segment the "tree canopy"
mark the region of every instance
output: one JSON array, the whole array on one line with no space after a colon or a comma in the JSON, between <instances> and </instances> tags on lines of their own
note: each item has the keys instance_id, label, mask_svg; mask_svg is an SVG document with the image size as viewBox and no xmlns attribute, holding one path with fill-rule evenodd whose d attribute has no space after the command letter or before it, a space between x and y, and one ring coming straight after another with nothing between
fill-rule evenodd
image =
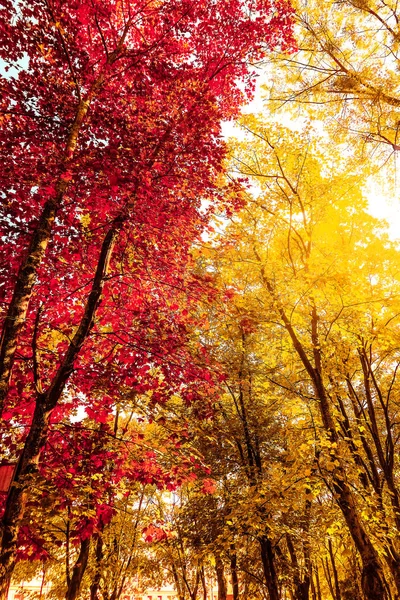
<instances>
[{"instance_id":1,"label":"tree canopy","mask_svg":"<svg viewBox=\"0 0 400 600\"><path fill-rule=\"evenodd\" d=\"M0 56L2 160L0 294L2 329L0 352L0 470L13 468L13 479L1 495L0 600L6 600L11 579L18 582L40 573L54 599L118 600L172 582L178 600L206 600L215 592L219 600L395 600L400 597L400 433L399 376L400 254L384 220L371 215L367 199L372 187L380 195L388 178L396 184L395 157L400 147L398 69L399 13L397 3L372 0L333 2L262 0L5 1L0 11ZM225 121L235 121L236 137L225 141L221 132ZM255 115L244 105L257 95L263 110Z\"/></svg>"}]
</instances>

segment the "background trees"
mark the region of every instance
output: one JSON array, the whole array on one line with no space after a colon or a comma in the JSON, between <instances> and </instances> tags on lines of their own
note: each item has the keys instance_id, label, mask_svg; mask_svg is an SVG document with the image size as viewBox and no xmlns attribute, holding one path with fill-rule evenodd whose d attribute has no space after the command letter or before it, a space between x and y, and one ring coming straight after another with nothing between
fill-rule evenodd
<instances>
[{"instance_id":1,"label":"background trees","mask_svg":"<svg viewBox=\"0 0 400 600\"><path fill-rule=\"evenodd\" d=\"M399 120L398 68L399 14L397 3L371 0L345 0L341 2L325 2L323 6L315 2L295 2L298 52L289 56L277 53L275 62L279 75L275 72L268 85L274 108L294 109L292 114L319 119L337 135L350 132L354 135L353 140L360 139L363 152L370 156L380 145L380 150L385 149L384 155L398 150Z\"/></svg>"},{"instance_id":2,"label":"background trees","mask_svg":"<svg viewBox=\"0 0 400 600\"><path fill-rule=\"evenodd\" d=\"M234 148L233 168L251 177L254 183L247 206L226 230L213 266L233 300L242 327L237 342L242 357L248 336L254 340L249 348L251 364L270 383L262 389L262 399L267 398L275 386L283 392L279 410L293 397L294 427L304 423L296 413L302 405L305 414L305 425L313 435L303 444L312 451L298 472L311 480L321 479L336 501L344 522L362 561L362 585L365 598L386 597L386 585L398 588L398 566L395 525L397 511L391 473L398 472L392 450L395 438L397 406L392 403L392 391L397 387L397 362L392 353L396 345L397 285L398 261L397 250L364 209L365 203L360 192L362 173L359 163L341 160L334 152L319 154L321 145L312 138L249 118L243 119L243 127L249 137ZM231 364L227 372L235 378L239 396L244 385L247 395L252 392L251 409L257 407L255 377L250 384L248 372L238 369L234 376ZM295 526L308 530L315 500L311 485L310 496L298 512ZM296 577L297 567L289 533L286 543L292 575ZM326 544L330 563L334 554L330 538ZM334 588L335 567L330 576L325 564L326 573ZM279 597L280 590L269 588L270 597ZM297 597L302 598L299 582L294 581ZM309 566L312 562L307 549L303 559ZM285 425L285 442L289 440L289 421ZM276 573L265 573L268 586ZM249 457L257 456L253 441ZM280 521L278 529L280 536L286 523ZM258 418L255 428L259 431L262 421ZM265 409L258 409L257 414L266 415ZM280 491L285 487L283 478L279 486ZM335 172L328 168L334 160ZM261 469L254 458L254 469ZM263 335L268 341L262 346Z\"/></svg>"}]
</instances>

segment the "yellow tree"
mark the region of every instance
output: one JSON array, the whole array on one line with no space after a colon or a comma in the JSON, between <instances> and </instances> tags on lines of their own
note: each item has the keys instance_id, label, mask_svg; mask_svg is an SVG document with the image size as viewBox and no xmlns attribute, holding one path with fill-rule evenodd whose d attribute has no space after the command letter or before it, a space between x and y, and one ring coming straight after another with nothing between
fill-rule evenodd
<instances>
[{"instance_id":1,"label":"yellow tree","mask_svg":"<svg viewBox=\"0 0 400 600\"><path fill-rule=\"evenodd\" d=\"M316 454L318 468L339 508L362 564L362 588L366 600L386 598L388 586L400 592L400 561L395 538L398 534L397 450L399 437L396 400L398 355L397 348L398 333L400 256L385 234L383 225L366 213L366 203L361 190L368 172L345 157L326 149L318 151L315 139L264 124L251 116L242 121L249 138L234 147L233 169L249 176L253 185L247 205L238 218L233 219L218 250L219 258L233 282L246 281L248 314L269 323L270 339L277 354L275 364L281 364L276 384L287 388L300 399L308 399L308 405L317 419L318 436Z\"/></svg>"},{"instance_id":2,"label":"yellow tree","mask_svg":"<svg viewBox=\"0 0 400 600\"><path fill-rule=\"evenodd\" d=\"M382 142L389 151L398 150L400 146L399 128L400 118L400 93L398 80L400 31L399 27L400 9L396 0L342 0L338 2L327 0L322 3L317 0L294 0L293 4L296 10L298 51L290 56L276 53L274 63L280 73L272 72L270 94L275 109L281 106L293 108L308 118L310 114L320 119L336 131L341 130L357 134L365 144L371 144L374 148L377 142Z\"/></svg>"},{"instance_id":3,"label":"yellow tree","mask_svg":"<svg viewBox=\"0 0 400 600\"><path fill-rule=\"evenodd\" d=\"M247 576L267 588L270 600L279 600L285 590L294 590L297 600L308 599L311 571L309 535L311 500L310 479L311 471L306 470L308 463L313 462L313 436L309 437L303 413L308 409L284 386L276 386L275 377L281 381L279 347L284 340L276 329L271 335L271 323L260 317L258 304L254 295L254 272L246 270L246 259L235 261L236 269L225 263L228 255L212 247L202 253L211 261L221 289L220 301L208 308L208 329L201 335L224 377L213 420L202 425L203 435L208 441L207 457L214 477L218 481L220 519L224 513L226 525L219 535L219 544L224 548L231 567L232 584L237 578L242 590ZM293 452L296 443L303 446L301 452ZM290 368L289 364L284 377L289 377ZM242 551L246 547L245 557Z\"/></svg>"}]
</instances>

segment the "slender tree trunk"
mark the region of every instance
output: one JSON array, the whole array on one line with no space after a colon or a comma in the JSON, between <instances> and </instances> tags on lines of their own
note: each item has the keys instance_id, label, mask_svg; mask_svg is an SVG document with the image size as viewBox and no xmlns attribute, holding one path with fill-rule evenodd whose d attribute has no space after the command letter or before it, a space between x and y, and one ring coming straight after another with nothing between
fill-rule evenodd
<instances>
[{"instance_id":1,"label":"slender tree trunk","mask_svg":"<svg viewBox=\"0 0 400 600\"><path fill-rule=\"evenodd\" d=\"M101 573L101 564L103 557L103 541L102 536L103 535L99 534L96 541L95 564L95 572L92 583L90 587L90 600L98 600L98 593L100 585Z\"/></svg>"},{"instance_id":2,"label":"slender tree trunk","mask_svg":"<svg viewBox=\"0 0 400 600\"><path fill-rule=\"evenodd\" d=\"M382 488L383 482L380 477L378 468L375 463L374 454L366 435L362 432L362 426L366 423L362 418L362 413L358 405L358 400L357 395L352 385L350 375L346 375L348 394L352 404L355 420L357 426L364 450L368 460L366 464L362 464L357 448L351 450L355 460L356 464L360 464L368 474L368 479L371 483L376 495L377 506L380 516L381 526L386 539L385 547L384 558L390 570L398 593L400 593L400 558L389 532L389 528L382 496ZM389 467L384 466L382 470L390 493L395 487L393 480L393 466L390 460ZM399 513L398 508L398 496L394 493L389 494L394 512L394 516ZM350 437L351 433L348 425L349 436L347 433L346 437ZM340 409L343 415L345 413L344 407ZM396 525L400 533L399 525L396 519ZM347 424L349 421L346 414ZM370 467L368 472L367 464Z\"/></svg>"},{"instance_id":3,"label":"slender tree trunk","mask_svg":"<svg viewBox=\"0 0 400 600\"><path fill-rule=\"evenodd\" d=\"M322 562L325 578L329 588L332 599L333 600L337 600L335 595L335 591L333 586L332 584L332 580L329 566L328 559L326 559L325 562L323 560Z\"/></svg>"},{"instance_id":4,"label":"slender tree trunk","mask_svg":"<svg viewBox=\"0 0 400 600\"><path fill-rule=\"evenodd\" d=\"M44 589L46 572L45 563L43 563L43 567L41 583L39 594L39 600L42 600L43 594Z\"/></svg>"},{"instance_id":5,"label":"slender tree trunk","mask_svg":"<svg viewBox=\"0 0 400 600\"><path fill-rule=\"evenodd\" d=\"M308 570L304 569L304 578L302 579L295 549L293 544L292 539L288 532L286 535L286 540L291 560L292 571L293 571L294 596L295 600L309 600L309 587L310 583Z\"/></svg>"},{"instance_id":6,"label":"slender tree trunk","mask_svg":"<svg viewBox=\"0 0 400 600\"><path fill-rule=\"evenodd\" d=\"M206 581L204 569L204 566L202 566L200 571L200 575L203 591L203 600L207 600L208 594ZM211 600L213 600L212 597Z\"/></svg>"},{"instance_id":7,"label":"slender tree trunk","mask_svg":"<svg viewBox=\"0 0 400 600\"><path fill-rule=\"evenodd\" d=\"M81 541L80 553L76 562L73 569L71 579L66 593L65 600L74 600L78 597L82 581L82 579L86 569L89 555L90 545L90 538L85 538L87 539Z\"/></svg>"},{"instance_id":8,"label":"slender tree trunk","mask_svg":"<svg viewBox=\"0 0 400 600\"><path fill-rule=\"evenodd\" d=\"M4 515L2 520L0 566L0 600L7 600L8 591L15 564L20 522L24 514L28 495L29 484L36 471L41 452L47 440L49 419L63 392L66 384L73 370L74 363L93 325L96 310L101 299L102 292L117 233L123 221L116 220L104 239L91 291L88 298L80 324L58 369L48 390L44 393L38 395L31 426L21 455L16 470L15 476L7 498Z\"/></svg>"},{"instance_id":9,"label":"slender tree trunk","mask_svg":"<svg viewBox=\"0 0 400 600\"><path fill-rule=\"evenodd\" d=\"M200 568L198 567L196 571L196 576L194 586L192 591L190 592L189 592L191 600L196 600L198 592L200 580Z\"/></svg>"},{"instance_id":10,"label":"slender tree trunk","mask_svg":"<svg viewBox=\"0 0 400 600\"><path fill-rule=\"evenodd\" d=\"M338 575L332 544L331 539L328 539L328 548L332 566L333 577L335 589L335 596L336 600L341 600L341 594Z\"/></svg>"},{"instance_id":11,"label":"slender tree trunk","mask_svg":"<svg viewBox=\"0 0 400 600\"><path fill-rule=\"evenodd\" d=\"M331 460L337 466L331 475L335 496L355 545L360 555L363 567L362 572L362 589L366 600L386 600L385 581L383 569L378 554L373 545L363 524L354 501L353 495L347 481L345 470L341 457L337 449L340 445L340 441L335 425L331 410L330 401L323 383L321 349L318 334L318 317L315 305L312 306L311 325L311 338L313 350L314 365L310 360L289 319L279 300L276 296L273 284L266 276L264 266L261 264L261 273L264 284L277 306L279 314L284 326L290 337L292 344L309 376L314 388L315 396L318 401L322 422L331 443ZM256 257L260 259L255 249Z\"/></svg>"},{"instance_id":12,"label":"slender tree trunk","mask_svg":"<svg viewBox=\"0 0 400 600\"><path fill-rule=\"evenodd\" d=\"M276 570L275 569L275 558L271 542L268 536L264 535L259 540L261 551L261 557L263 568L266 584L269 594L270 600L280 600L280 595Z\"/></svg>"},{"instance_id":13,"label":"slender tree trunk","mask_svg":"<svg viewBox=\"0 0 400 600\"><path fill-rule=\"evenodd\" d=\"M317 596L318 600L322 600L321 589L319 575L318 565L315 565L315 572L316 586Z\"/></svg>"},{"instance_id":14,"label":"slender tree trunk","mask_svg":"<svg viewBox=\"0 0 400 600\"><path fill-rule=\"evenodd\" d=\"M184 600L184 594L182 590L182 587L180 582L178 573L174 562L172 559L171 563L171 567L173 575L176 591L178 596L178 600Z\"/></svg>"},{"instance_id":15,"label":"slender tree trunk","mask_svg":"<svg viewBox=\"0 0 400 600\"><path fill-rule=\"evenodd\" d=\"M310 584L311 590L312 600L317 600L317 594L316 587L314 581L312 565L310 563L310 573L309 571L310 579Z\"/></svg>"},{"instance_id":16,"label":"slender tree trunk","mask_svg":"<svg viewBox=\"0 0 400 600\"><path fill-rule=\"evenodd\" d=\"M25 444L24 449L16 469L13 483L8 494L4 515L2 521L2 542L0 558L0 600L7 600L10 582L15 565L18 543L19 523L24 513L27 499L30 476L35 469L38 459L44 436L47 430L49 414L45 410L41 402L37 402L32 425Z\"/></svg>"},{"instance_id":17,"label":"slender tree trunk","mask_svg":"<svg viewBox=\"0 0 400 600\"><path fill-rule=\"evenodd\" d=\"M224 570L224 565L222 560L219 555L215 555L215 562L216 560L215 568L218 590L218 600L226 600L227 592L227 588Z\"/></svg>"},{"instance_id":18,"label":"slender tree trunk","mask_svg":"<svg viewBox=\"0 0 400 600\"><path fill-rule=\"evenodd\" d=\"M230 566L231 574L232 590L233 600L239 600L239 585L237 565L237 557L235 547L233 544L231 547L231 551Z\"/></svg>"},{"instance_id":19,"label":"slender tree trunk","mask_svg":"<svg viewBox=\"0 0 400 600\"><path fill-rule=\"evenodd\" d=\"M366 600L385 600L386 596L385 587L385 579L381 563L377 553L363 525L357 510L352 493L346 479L346 474L340 456L336 450L339 444L339 440L332 417L329 404L319 371L315 369L315 387L320 404L321 414L324 426L329 435L332 444L331 451L331 458L333 463L339 465L332 473L332 483L336 498L356 547L360 555L363 566L362 575L362 588Z\"/></svg>"}]
</instances>

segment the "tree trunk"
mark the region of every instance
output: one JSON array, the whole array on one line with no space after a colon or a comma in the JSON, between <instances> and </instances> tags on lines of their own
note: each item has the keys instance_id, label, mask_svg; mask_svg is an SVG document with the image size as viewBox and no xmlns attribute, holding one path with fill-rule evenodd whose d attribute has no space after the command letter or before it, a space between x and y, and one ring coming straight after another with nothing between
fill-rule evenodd
<instances>
[{"instance_id":1,"label":"tree trunk","mask_svg":"<svg viewBox=\"0 0 400 600\"><path fill-rule=\"evenodd\" d=\"M328 542L328 546L332 567L333 577L335 589L335 596L336 600L341 600L341 594L337 569L333 551L331 539L329 537Z\"/></svg>"},{"instance_id":2,"label":"tree trunk","mask_svg":"<svg viewBox=\"0 0 400 600\"><path fill-rule=\"evenodd\" d=\"M312 600L317 600L317 593L315 585L313 576L313 572L312 565L310 565L310 584L311 590Z\"/></svg>"},{"instance_id":3,"label":"tree trunk","mask_svg":"<svg viewBox=\"0 0 400 600\"><path fill-rule=\"evenodd\" d=\"M218 590L218 600L226 600L227 594L227 588L224 570L224 565L222 560L219 555L215 555L215 562L216 560L215 568Z\"/></svg>"},{"instance_id":4,"label":"tree trunk","mask_svg":"<svg viewBox=\"0 0 400 600\"><path fill-rule=\"evenodd\" d=\"M181 584L179 578L175 563L174 562L172 558L171 564L171 568L173 575L176 591L178 598L178 600L184 600L184 593L183 593Z\"/></svg>"},{"instance_id":5,"label":"tree trunk","mask_svg":"<svg viewBox=\"0 0 400 600\"><path fill-rule=\"evenodd\" d=\"M43 563L43 566L41 584L39 594L39 599L37 600L42 600L43 596L44 587L45 583L45 579L46 573L45 563Z\"/></svg>"},{"instance_id":6,"label":"tree trunk","mask_svg":"<svg viewBox=\"0 0 400 600\"><path fill-rule=\"evenodd\" d=\"M292 571L293 573L294 596L295 600L309 600L309 588L310 584L309 573L305 568L303 580L301 577L300 569L292 539L288 532L286 535L286 540L291 560Z\"/></svg>"},{"instance_id":7,"label":"tree trunk","mask_svg":"<svg viewBox=\"0 0 400 600\"><path fill-rule=\"evenodd\" d=\"M200 575L203 591L203 600L207 600L208 594L206 581L204 569L204 566L202 566L200 571ZM211 600L213 600L212 597Z\"/></svg>"},{"instance_id":8,"label":"tree trunk","mask_svg":"<svg viewBox=\"0 0 400 600\"><path fill-rule=\"evenodd\" d=\"M1 416L8 391L19 336L24 325L33 288L35 283L38 270L43 259L50 239L55 218L68 186L68 180L63 175L74 155L80 131L91 102L103 82L103 74L93 85L86 98L80 101L77 110L74 121L69 132L64 155L62 161L64 165L64 171L55 184L56 193L54 198L47 199L32 236L28 250L20 266L13 294L4 323L0 343L0 416Z\"/></svg>"},{"instance_id":9,"label":"tree trunk","mask_svg":"<svg viewBox=\"0 0 400 600\"><path fill-rule=\"evenodd\" d=\"M198 567L196 571L196 576L193 588L192 590L189 590L189 595L191 600L196 600L198 592L200 580L200 567Z\"/></svg>"},{"instance_id":10,"label":"tree trunk","mask_svg":"<svg viewBox=\"0 0 400 600\"><path fill-rule=\"evenodd\" d=\"M266 584L269 594L270 600L280 600L280 595L277 576L274 563L275 561L274 553L271 542L268 537L265 535L259 539L261 550L261 557Z\"/></svg>"},{"instance_id":11,"label":"tree trunk","mask_svg":"<svg viewBox=\"0 0 400 600\"><path fill-rule=\"evenodd\" d=\"M310 378L313 385L315 396L318 401L322 422L331 443L331 462L337 466L332 473L332 484L337 502L341 510L352 538L361 558L362 564L362 589L366 600L385 600L387 596L385 589L385 579L381 562L358 513L351 490L347 482L346 474L341 457L337 450L340 445L340 440L336 430L329 399L323 382L322 369L321 347L318 335L318 316L315 305L312 305L311 326L311 336L314 364L310 360L279 300L275 294L274 286L265 274L264 266L261 266L261 273L265 286L277 305L279 314L293 346Z\"/></svg>"},{"instance_id":12,"label":"tree trunk","mask_svg":"<svg viewBox=\"0 0 400 600\"><path fill-rule=\"evenodd\" d=\"M231 574L232 590L233 600L239 600L239 584L237 566L237 557L235 547L231 545L231 551L230 566Z\"/></svg>"},{"instance_id":13,"label":"tree trunk","mask_svg":"<svg viewBox=\"0 0 400 600\"><path fill-rule=\"evenodd\" d=\"M316 563L315 567L314 572L315 570L316 587L317 595L318 600L322 600L321 591L320 581L319 576L318 566Z\"/></svg>"},{"instance_id":14,"label":"tree trunk","mask_svg":"<svg viewBox=\"0 0 400 600\"><path fill-rule=\"evenodd\" d=\"M90 538L85 538L87 539L81 541L80 553L76 562L73 569L71 579L66 593L65 600L74 600L78 597L82 581L87 565L89 555L90 545Z\"/></svg>"},{"instance_id":15,"label":"tree trunk","mask_svg":"<svg viewBox=\"0 0 400 600\"><path fill-rule=\"evenodd\" d=\"M330 437L332 445L331 450L331 460L337 467L332 473L332 483L337 502L341 510L354 543L360 555L363 567L362 572L362 588L366 600L386 600L384 573L377 553L363 525L357 510L352 493L346 479L345 469L342 464L341 458L336 449L340 442L335 427L328 400L319 370L314 370L315 387L319 401L323 424Z\"/></svg>"},{"instance_id":16,"label":"tree trunk","mask_svg":"<svg viewBox=\"0 0 400 600\"><path fill-rule=\"evenodd\" d=\"M90 600L98 600L98 593L100 584L101 574L101 564L103 557L103 539L100 533L97 538L96 544L95 563L95 572L92 583L90 587Z\"/></svg>"},{"instance_id":17,"label":"tree trunk","mask_svg":"<svg viewBox=\"0 0 400 600\"><path fill-rule=\"evenodd\" d=\"M325 578L329 588L332 599L332 600L336 600L334 588L332 584L332 580L329 566L328 559L326 558L324 563L323 559L322 562Z\"/></svg>"},{"instance_id":18,"label":"tree trunk","mask_svg":"<svg viewBox=\"0 0 400 600\"><path fill-rule=\"evenodd\" d=\"M87 93L85 98L80 98L74 120L67 136L64 153L61 160L62 171L55 184L56 195L46 201L34 231L26 254L20 266L13 294L4 323L0 343L0 417L4 408L4 404L8 391L19 336L25 321L38 270L45 255L51 236L55 218L69 184L65 174L75 154L80 132L91 104L103 84L107 68L115 63L124 47L125 40L130 26L130 21L128 21L114 51L108 55L105 67L100 72ZM0 586L0 599L2 591Z\"/></svg>"},{"instance_id":19,"label":"tree trunk","mask_svg":"<svg viewBox=\"0 0 400 600\"><path fill-rule=\"evenodd\" d=\"M19 523L24 513L28 494L27 490L29 486L31 474L35 471L44 437L47 431L49 414L40 401L36 406L32 425L26 441L24 449L16 469L13 483L8 494L4 515L2 521L2 544L0 558L0 600L7 600L9 587L16 560L16 553L18 546Z\"/></svg>"}]
</instances>

